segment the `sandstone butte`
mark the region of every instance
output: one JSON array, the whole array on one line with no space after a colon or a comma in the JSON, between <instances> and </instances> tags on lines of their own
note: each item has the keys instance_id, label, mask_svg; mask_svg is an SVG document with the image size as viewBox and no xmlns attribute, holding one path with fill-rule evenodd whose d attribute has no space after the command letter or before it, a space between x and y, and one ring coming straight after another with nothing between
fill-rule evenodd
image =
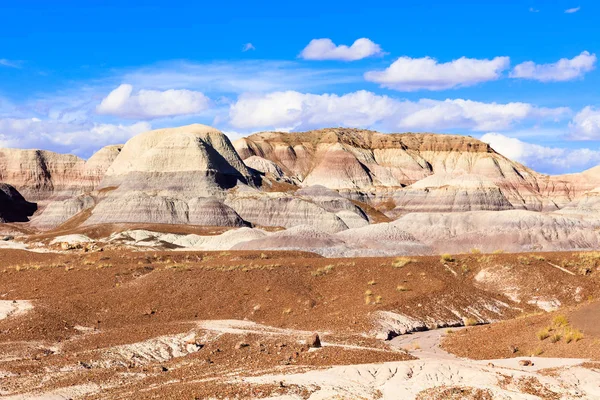
<instances>
[{"instance_id":1,"label":"sandstone butte","mask_svg":"<svg viewBox=\"0 0 600 400\"><path fill-rule=\"evenodd\" d=\"M458 248L473 240L484 241L518 242L515 249L578 249L598 245L595 214L600 208L600 166L577 174L549 176L534 171L497 153L487 144L468 136L421 133L384 134L368 130L336 128L294 133L262 132L231 142L221 131L197 124L182 127L149 131L136 136L123 145L112 145L101 149L86 161L75 156L40 150L0 149L0 219L6 222L21 221L33 230L55 229L66 223L85 226L108 223L145 223L291 229L290 234L245 244L246 248L276 247L289 248L295 233L307 241L310 235L327 239L310 239L311 246L325 247L347 242L355 233L359 241L383 235L393 248L394 238L418 252L435 251L441 243L449 243ZM383 234L394 231L394 237ZM345 235L331 237L345 231Z\"/></svg>"}]
</instances>

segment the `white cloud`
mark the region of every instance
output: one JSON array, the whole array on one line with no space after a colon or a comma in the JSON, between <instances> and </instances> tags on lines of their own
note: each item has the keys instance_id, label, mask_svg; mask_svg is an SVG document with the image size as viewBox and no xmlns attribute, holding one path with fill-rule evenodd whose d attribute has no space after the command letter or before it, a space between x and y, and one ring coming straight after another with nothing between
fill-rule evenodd
<instances>
[{"instance_id":1,"label":"white cloud","mask_svg":"<svg viewBox=\"0 0 600 400\"><path fill-rule=\"evenodd\" d=\"M531 7L530 6L529 11L533 13L537 13L541 10L537 9L533 8L535 7Z\"/></svg>"},{"instance_id":2,"label":"white cloud","mask_svg":"<svg viewBox=\"0 0 600 400\"><path fill-rule=\"evenodd\" d=\"M400 57L386 69L382 71L367 71L364 76L367 81L378 83L383 87L402 91L429 90L441 90L459 87L471 86L475 84L500 78L502 71L509 67L510 61L509 57L496 57L492 59L471 59L463 57L446 63L439 63L435 59L428 57L420 58Z\"/></svg>"},{"instance_id":3,"label":"white cloud","mask_svg":"<svg viewBox=\"0 0 600 400\"><path fill-rule=\"evenodd\" d=\"M570 14L578 12L581 8L582 7L574 7L576 8L571 8L567 9L564 11L565 13Z\"/></svg>"},{"instance_id":4,"label":"white cloud","mask_svg":"<svg viewBox=\"0 0 600 400\"><path fill-rule=\"evenodd\" d=\"M490 144L493 149L510 159L520 162L540 172L553 173L562 173L578 171L592 167L600 163L600 151L586 148L572 149L560 147L551 147L543 146L526 142L497 133L487 133L481 137L481 140Z\"/></svg>"},{"instance_id":5,"label":"white cloud","mask_svg":"<svg viewBox=\"0 0 600 400\"><path fill-rule=\"evenodd\" d=\"M381 55L383 54L381 47L369 39L365 38L357 39L351 46L343 45L336 46L333 40L326 38L314 39L300 52L300 57L307 60L331 60L354 61L363 59L369 57Z\"/></svg>"},{"instance_id":6,"label":"white cloud","mask_svg":"<svg viewBox=\"0 0 600 400\"><path fill-rule=\"evenodd\" d=\"M390 130L431 130L442 131L451 129L490 130L502 130L511 128L515 124L529 119L536 120L559 119L569 114L570 110L565 108L539 108L527 103L509 103L505 104L485 103L459 99L448 99L444 101L424 99L414 102L379 95L366 91L359 91L343 95L329 94L316 95L290 91L265 94L247 94L240 96L236 102L232 104L229 111L230 123L233 127L243 129L305 129L336 126L369 127Z\"/></svg>"},{"instance_id":7,"label":"white cloud","mask_svg":"<svg viewBox=\"0 0 600 400\"><path fill-rule=\"evenodd\" d=\"M16 61L12 61L7 59L0 59L0 66L15 68L19 68L20 67L20 63Z\"/></svg>"},{"instance_id":8,"label":"white cloud","mask_svg":"<svg viewBox=\"0 0 600 400\"><path fill-rule=\"evenodd\" d=\"M335 85L363 81L359 73L348 66L340 69L306 67L297 62L279 61L245 60L247 61L202 63L178 62L163 63L123 73L118 79L122 82L127 82L135 87L151 87L158 90L167 90L175 87L201 91L205 93L227 93L264 92L288 90L314 90Z\"/></svg>"},{"instance_id":9,"label":"white cloud","mask_svg":"<svg viewBox=\"0 0 600 400\"><path fill-rule=\"evenodd\" d=\"M587 106L574 116L573 120L569 123L570 133L570 138L578 140L600 140L600 110Z\"/></svg>"},{"instance_id":10,"label":"white cloud","mask_svg":"<svg viewBox=\"0 0 600 400\"><path fill-rule=\"evenodd\" d=\"M98 123L67 123L49 119L42 120L38 118L5 118L0 120L0 146L5 147L48 149L63 152L71 152L83 156L88 156L101 147L106 145L123 143L137 134L151 129L151 125L147 122L139 122L129 125L118 124L118 125Z\"/></svg>"},{"instance_id":11,"label":"white cloud","mask_svg":"<svg viewBox=\"0 0 600 400\"><path fill-rule=\"evenodd\" d=\"M543 82L556 81L566 81L582 77L586 73L593 70L597 59L595 54L591 54L587 51L583 51L581 54L571 59L563 58L554 63L544 64L536 64L532 61L528 61L517 65L510 73L510 77L515 78L531 79Z\"/></svg>"},{"instance_id":12,"label":"white cloud","mask_svg":"<svg viewBox=\"0 0 600 400\"><path fill-rule=\"evenodd\" d=\"M172 89L164 91L150 90L142 90L132 95L133 89L132 85L126 84L122 84L111 92L108 96L103 99L96 109L99 114L105 114L119 116L124 118L141 119L149 119L181 115L196 114L208 108L210 101L203 93L189 90L176 90Z\"/></svg>"},{"instance_id":13,"label":"white cloud","mask_svg":"<svg viewBox=\"0 0 600 400\"><path fill-rule=\"evenodd\" d=\"M246 52L251 50L255 50L255 48L253 44L251 43L247 43L243 45L242 52Z\"/></svg>"}]
</instances>

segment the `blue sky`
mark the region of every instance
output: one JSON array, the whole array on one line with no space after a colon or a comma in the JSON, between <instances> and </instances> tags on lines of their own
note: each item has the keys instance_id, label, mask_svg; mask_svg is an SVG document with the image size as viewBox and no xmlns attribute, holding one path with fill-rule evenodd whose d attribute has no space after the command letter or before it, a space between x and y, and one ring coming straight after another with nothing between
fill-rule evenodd
<instances>
[{"instance_id":1,"label":"blue sky","mask_svg":"<svg viewBox=\"0 0 600 400\"><path fill-rule=\"evenodd\" d=\"M468 134L489 141L496 150L544 173L575 172L600 164L600 78L596 58L600 34L597 22L600 6L597 1L382 1L369 3L353 1L254 2L140 1L136 2L98 1L22 1L0 7L0 146L38 148L74 153L86 158L103 145L122 142L143 130L197 122L217 126L233 139L262 129L301 130L332 126L355 126L388 132L425 131Z\"/></svg>"}]
</instances>

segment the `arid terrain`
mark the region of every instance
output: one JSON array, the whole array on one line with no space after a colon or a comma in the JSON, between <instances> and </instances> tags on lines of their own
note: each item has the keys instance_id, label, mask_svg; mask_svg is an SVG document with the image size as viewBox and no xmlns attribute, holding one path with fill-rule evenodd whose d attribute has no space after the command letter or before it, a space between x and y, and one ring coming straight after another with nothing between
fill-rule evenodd
<instances>
[{"instance_id":1,"label":"arid terrain","mask_svg":"<svg viewBox=\"0 0 600 400\"><path fill-rule=\"evenodd\" d=\"M576 174L548 177L496 153L489 145L467 136L427 134L382 134L366 130L335 128L298 133L260 132L232 143L222 132L206 126L195 125L140 133L125 144L105 147L87 160L41 150L0 149L0 399L154 399L257 398L280 399L600 399L600 239L600 173L598 167Z\"/></svg>"}]
</instances>

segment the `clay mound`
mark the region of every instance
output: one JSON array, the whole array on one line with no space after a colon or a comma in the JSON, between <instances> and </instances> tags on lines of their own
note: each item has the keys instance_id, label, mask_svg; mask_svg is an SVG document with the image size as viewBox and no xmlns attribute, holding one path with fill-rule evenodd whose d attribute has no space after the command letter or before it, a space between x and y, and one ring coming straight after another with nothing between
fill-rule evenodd
<instances>
[{"instance_id":1,"label":"clay mound","mask_svg":"<svg viewBox=\"0 0 600 400\"><path fill-rule=\"evenodd\" d=\"M244 160L246 166L255 170L265 175L269 175L279 179L285 178L285 175L281 168L274 162L263 158L258 156L251 156Z\"/></svg>"},{"instance_id":2,"label":"clay mound","mask_svg":"<svg viewBox=\"0 0 600 400\"><path fill-rule=\"evenodd\" d=\"M230 230L219 235L202 237L193 247L199 250L229 250L235 248L239 244L250 241L263 239L269 234L261 229L243 228L236 229Z\"/></svg>"},{"instance_id":3,"label":"clay mound","mask_svg":"<svg viewBox=\"0 0 600 400\"><path fill-rule=\"evenodd\" d=\"M600 239L593 224L580 219L551 213L543 213L520 210L508 210L506 211L478 211L459 213L410 213L396 220L392 224L412 234L420 241L441 252L467 252L474 248L487 252L502 250L511 252L589 249L595 249L600 243Z\"/></svg>"},{"instance_id":4,"label":"clay mound","mask_svg":"<svg viewBox=\"0 0 600 400\"><path fill-rule=\"evenodd\" d=\"M456 176L445 174L434 174L411 185L406 188L396 191L393 198L396 206L392 213L396 215L411 212L456 212L486 210L498 211L512 209L512 205L499 188L491 179L484 176L471 174Z\"/></svg>"},{"instance_id":5,"label":"clay mound","mask_svg":"<svg viewBox=\"0 0 600 400\"><path fill-rule=\"evenodd\" d=\"M361 218L368 221L368 217L364 211L350 200L344 197L338 192L336 191L321 185L316 185L312 186L308 186L300 189L295 192L296 195L307 199L331 212L348 211L356 214Z\"/></svg>"},{"instance_id":6,"label":"clay mound","mask_svg":"<svg viewBox=\"0 0 600 400\"><path fill-rule=\"evenodd\" d=\"M596 219L600 210L600 187L592 190L581 195L575 200L566 204L563 208L555 212L558 214L562 214L574 216L579 216L579 217Z\"/></svg>"},{"instance_id":7,"label":"clay mound","mask_svg":"<svg viewBox=\"0 0 600 400\"><path fill-rule=\"evenodd\" d=\"M242 226L247 225L236 212L222 202L226 190L242 183L252 183L254 178L237 154L228 139L222 132L207 126L197 124L177 128L156 130L143 133L129 140L122 148L105 148L102 155L98 155L98 165L106 165L101 161L117 154L99 186L100 191L111 189L98 202L86 224L127 222L134 223L187 224L214 226Z\"/></svg>"},{"instance_id":8,"label":"clay mound","mask_svg":"<svg viewBox=\"0 0 600 400\"><path fill-rule=\"evenodd\" d=\"M123 195L115 194L116 190L98 203L85 223L87 225L122 222L139 223L182 224L187 224L211 226L244 226L246 222L232 209L215 198L201 198L183 199L166 196L155 195L140 191L125 192Z\"/></svg>"},{"instance_id":9,"label":"clay mound","mask_svg":"<svg viewBox=\"0 0 600 400\"><path fill-rule=\"evenodd\" d=\"M23 222L28 221L28 218L37 210L37 205L26 201L20 193L12 186L4 183L0 183L0 222Z\"/></svg>"},{"instance_id":10,"label":"clay mound","mask_svg":"<svg viewBox=\"0 0 600 400\"><path fill-rule=\"evenodd\" d=\"M305 225L298 225L294 227L283 231L273 233L264 238L243 242L232 247L233 250L297 250L315 252L321 254L327 253L327 255L335 253L342 253L345 248L343 241L328 233L313 226ZM336 249L336 247L343 247L343 249Z\"/></svg>"},{"instance_id":11,"label":"clay mound","mask_svg":"<svg viewBox=\"0 0 600 400\"><path fill-rule=\"evenodd\" d=\"M83 170L83 175L94 182L94 187L98 185L106 172L120 153L124 145L111 145L102 148L90 157L85 163Z\"/></svg>"},{"instance_id":12,"label":"clay mound","mask_svg":"<svg viewBox=\"0 0 600 400\"><path fill-rule=\"evenodd\" d=\"M314 203L287 193L267 193L254 190L246 191L239 190L230 194L225 203L236 211L246 221L261 226L283 227L288 228L300 225L309 225L328 232L336 232L349 228L337 215Z\"/></svg>"},{"instance_id":13,"label":"clay mound","mask_svg":"<svg viewBox=\"0 0 600 400\"><path fill-rule=\"evenodd\" d=\"M88 210L94 207L95 201L92 196L86 194L67 199L50 202L41 213L37 214L32 220L31 225L42 230L46 230L54 228L62 224L71 218L85 210Z\"/></svg>"},{"instance_id":14,"label":"clay mound","mask_svg":"<svg viewBox=\"0 0 600 400\"><path fill-rule=\"evenodd\" d=\"M212 195L224 188L234 187L238 181L245 183L251 181L251 174L224 134L216 129L204 125L197 124L182 127L149 131L136 136L128 141L107 171L99 187L119 187L119 190L151 190L196 191L195 195Z\"/></svg>"},{"instance_id":15,"label":"clay mound","mask_svg":"<svg viewBox=\"0 0 600 400\"><path fill-rule=\"evenodd\" d=\"M343 231L336 234L336 238L342 239L346 244L349 250L348 255L374 256L393 255L406 255L431 254L432 249L418 240L410 233L390 223L381 223Z\"/></svg>"}]
</instances>

